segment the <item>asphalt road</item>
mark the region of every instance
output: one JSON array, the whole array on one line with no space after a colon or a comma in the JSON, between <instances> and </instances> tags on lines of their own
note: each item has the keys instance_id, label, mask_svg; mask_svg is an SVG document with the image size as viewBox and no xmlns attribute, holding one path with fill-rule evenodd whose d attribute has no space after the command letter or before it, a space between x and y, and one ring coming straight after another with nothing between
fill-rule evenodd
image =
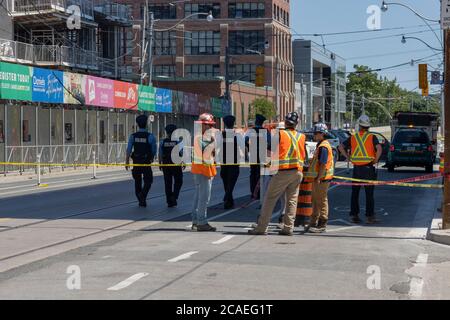
<instances>
[{"instance_id":1,"label":"asphalt road","mask_svg":"<svg viewBox=\"0 0 450 320\"><path fill-rule=\"evenodd\" d=\"M427 230L441 200L441 190L397 187L376 187L376 211L382 222L377 225L354 225L348 221L350 187L335 186L329 191L330 217L328 232L320 235L302 234L300 228L293 237L278 236L275 222L269 236L248 236L247 230L258 214L258 203L250 202L247 170L243 170L235 192L239 207L226 211L222 207L222 183L219 177L215 178L209 215L219 232L213 233L189 232L191 204L193 195L192 176L187 172L178 208L166 208L162 177L157 176L149 196L149 208L137 208L132 189L133 183L129 174L122 172L100 175L99 179L92 181L88 173L48 179L49 188L37 188L27 181L0 183L0 299L413 299L450 298L450 248L425 240ZM422 175L425 171L405 168L389 174L384 168L379 171L379 180L393 180ZM346 169L337 169L340 175L346 175ZM273 222L278 221L275 211Z\"/></svg>"}]
</instances>

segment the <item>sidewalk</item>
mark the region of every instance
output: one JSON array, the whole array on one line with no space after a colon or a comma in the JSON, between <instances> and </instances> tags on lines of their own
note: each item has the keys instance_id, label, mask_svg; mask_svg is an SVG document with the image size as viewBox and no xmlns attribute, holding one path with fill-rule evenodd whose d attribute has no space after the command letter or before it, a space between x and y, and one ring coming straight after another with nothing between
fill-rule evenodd
<instances>
[{"instance_id":1,"label":"sidewalk","mask_svg":"<svg viewBox=\"0 0 450 320\"><path fill-rule=\"evenodd\" d=\"M432 221L430 228L428 232L427 239L434 242L447 245L450 245L450 229L444 230L442 230L442 216L441 212L436 212L435 216Z\"/></svg>"}]
</instances>

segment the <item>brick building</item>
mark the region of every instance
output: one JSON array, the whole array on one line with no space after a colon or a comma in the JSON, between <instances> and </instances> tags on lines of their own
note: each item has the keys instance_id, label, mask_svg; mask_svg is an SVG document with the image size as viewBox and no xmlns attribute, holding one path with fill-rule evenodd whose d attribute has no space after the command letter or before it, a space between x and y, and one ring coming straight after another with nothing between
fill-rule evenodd
<instances>
[{"instance_id":1,"label":"brick building","mask_svg":"<svg viewBox=\"0 0 450 320\"><path fill-rule=\"evenodd\" d=\"M197 93L207 94L214 93L214 96L223 96L225 89L224 80L226 68L226 49L228 45L230 61L229 66L230 79L234 82L231 87L232 109L237 118L237 124L244 124L247 120L249 105L255 97L262 96L277 101L277 113L281 118L288 112L294 109L294 82L292 56L292 46L290 28L290 0L201 0L177 1L149 0L149 12L153 12L156 21L153 39L153 84L157 86ZM134 24L143 22L145 1L127 0L119 0L131 7ZM139 64L141 53L141 44L133 47L134 57L128 63L132 65L136 75L140 75ZM265 87L254 87L256 68L260 65L265 66ZM141 43L142 31L137 31L136 26L128 33L137 40L132 44ZM205 15L197 15L180 22L184 18L193 14L213 12L214 21L208 22ZM178 23L177 27L167 31L156 31L169 29Z\"/></svg>"}]
</instances>

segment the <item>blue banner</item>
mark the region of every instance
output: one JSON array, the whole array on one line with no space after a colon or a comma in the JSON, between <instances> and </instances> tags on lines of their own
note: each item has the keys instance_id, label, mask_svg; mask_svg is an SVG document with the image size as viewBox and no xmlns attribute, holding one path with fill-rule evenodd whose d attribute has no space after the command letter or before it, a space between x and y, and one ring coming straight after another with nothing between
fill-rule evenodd
<instances>
[{"instance_id":1,"label":"blue banner","mask_svg":"<svg viewBox=\"0 0 450 320\"><path fill-rule=\"evenodd\" d=\"M32 102L58 103L63 103L64 101L63 72L46 69L38 68L34 68L33 72L32 83Z\"/></svg>"},{"instance_id":2,"label":"blue banner","mask_svg":"<svg viewBox=\"0 0 450 320\"><path fill-rule=\"evenodd\" d=\"M156 112L169 113L173 112L172 111L172 91L168 89L164 89L156 88L155 97L155 106Z\"/></svg>"}]
</instances>

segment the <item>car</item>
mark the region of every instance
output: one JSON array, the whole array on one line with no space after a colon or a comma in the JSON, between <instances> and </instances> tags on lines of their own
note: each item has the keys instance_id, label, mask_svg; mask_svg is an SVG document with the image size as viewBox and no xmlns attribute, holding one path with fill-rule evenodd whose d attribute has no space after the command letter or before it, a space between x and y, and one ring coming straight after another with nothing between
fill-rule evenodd
<instances>
[{"instance_id":1,"label":"car","mask_svg":"<svg viewBox=\"0 0 450 320\"><path fill-rule=\"evenodd\" d=\"M305 131L307 132L302 132L305 134L306 138L306 145L307 153L309 158L312 159L313 156L315 152L317 146L317 142L314 141L314 132L310 131ZM335 164L338 161L337 156L339 152L338 153L338 148L340 144L339 139L333 134L329 132L329 133L325 135L325 139L327 139L331 145L333 150L333 155Z\"/></svg>"},{"instance_id":2,"label":"car","mask_svg":"<svg viewBox=\"0 0 450 320\"><path fill-rule=\"evenodd\" d=\"M401 166L424 167L427 173L432 173L435 159L432 143L427 133L421 129L402 129L397 131L392 141L386 165L389 172L394 172L395 168Z\"/></svg>"},{"instance_id":3,"label":"car","mask_svg":"<svg viewBox=\"0 0 450 320\"><path fill-rule=\"evenodd\" d=\"M382 161L387 161L390 148L391 144L387 138L383 135L381 133L375 132L370 132L373 134L378 138L378 140L382 147L383 153L382 151L382 155L380 159Z\"/></svg>"}]
</instances>

